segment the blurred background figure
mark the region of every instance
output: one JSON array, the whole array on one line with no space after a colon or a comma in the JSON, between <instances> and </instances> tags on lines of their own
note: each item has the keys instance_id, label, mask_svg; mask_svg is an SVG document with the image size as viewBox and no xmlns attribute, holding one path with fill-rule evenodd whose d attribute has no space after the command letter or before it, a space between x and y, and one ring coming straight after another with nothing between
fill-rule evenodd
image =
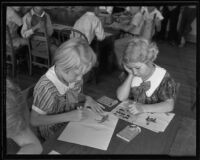
<instances>
[{"instance_id":1,"label":"blurred background figure","mask_svg":"<svg viewBox=\"0 0 200 160\"><path fill-rule=\"evenodd\" d=\"M97 7L88 7L87 12L76 21L73 27L73 28L78 30L81 31L87 38L90 45L91 43L95 37L99 40L103 40L105 38L105 34L104 31L103 26L100 20L97 16L99 13L99 8Z\"/></svg>"},{"instance_id":2,"label":"blurred background figure","mask_svg":"<svg viewBox=\"0 0 200 160\"><path fill-rule=\"evenodd\" d=\"M47 13L46 13L42 7L38 6L34 6L28 13L27 12L23 18L23 26L21 32L21 33L24 38L28 38L33 34L40 33L44 33L46 29L47 36L51 39L49 39L50 43L50 48L52 56L53 56L58 44L59 44L53 37L52 39L53 29L52 23L50 17ZM32 43L33 47L32 45L33 48L37 48L37 50L43 50L46 48L46 44L44 43L39 42L35 42L35 44Z\"/></svg>"},{"instance_id":3,"label":"blurred background figure","mask_svg":"<svg viewBox=\"0 0 200 160\"><path fill-rule=\"evenodd\" d=\"M151 41L153 36L158 32L160 31L161 27L161 22L164 18L160 11L154 6L150 6L146 7L142 7L141 10L141 11L143 15L143 19L142 23L143 23L140 35L145 39L149 41Z\"/></svg>"},{"instance_id":4,"label":"blurred background figure","mask_svg":"<svg viewBox=\"0 0 200 160\"><path fill-rule=\"evenodd\" d=\"M179 47L183 47L185 45L186 41L186 36L190 33L192 29L191 25L194 20L196 16L196 6L184 6L182 10L181 11L181 15L182 13L181 17L179 29L180 41Z\"/></svg>"},{"instance_id":5,"label":"blurred background figure","mask_svg":"<svg viewBox=\"0 0 200 160\"><path fill-rule=\"evenodd\" d=\"M7 79L6 80L6 130L7 142L7 146L9 149L9 142L11 146L11 149L14 143L16 143L20 148L17 152L17 154L40 154L42 151L42 147L39 140L38 139L34 134L30 128L29 123L29 112L28 107L24 98L20 90L11 80ZM13 151L7 150L13 154Z\"/></svg>"},{"instance_id":6,"label":"blurred background figure","mask_svg":"<svg viewBox=\"0 0 200 160\"><path fill-rule=\"evenodd\" d=\"M170 44L175 45L179 44L178 43L178 34L177 27L179 18L180 10L180 6L175 5L173 6L163 6L162 9L162 13L164 17L164 18L161 24L161 30L158 34L157 38L159 39L157 40L166 40L170 42Z\"/></svg>"},{"instance_id":7,"label":"blurred background figure","mask_svg":"<svg viewBox=\"0 0 200 160\"><path fill-rule=\"evenodd\" d=\"M21 7L17 7L17 6L15 7L7 7L6 20L6 24L9 28L11 34L11 38L13 43L13 47L16 48L18 48L22 46L27 45L27 40L21 37L20 32L22 25L22 19L18 13L19 12L20 12ZM7 46L10 46L11 45L7 36L6 41Z\"/></svg>"}]
</instances>

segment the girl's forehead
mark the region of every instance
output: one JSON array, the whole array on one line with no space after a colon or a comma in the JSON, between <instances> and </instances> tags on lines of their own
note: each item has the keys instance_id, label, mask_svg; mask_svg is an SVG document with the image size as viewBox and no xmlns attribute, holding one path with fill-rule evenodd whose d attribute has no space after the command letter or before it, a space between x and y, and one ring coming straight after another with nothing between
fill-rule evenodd
<instances>
[{"instance_id":1,"label":"girl's forehead","mask_svg":"<svg viewBox=\"0 0 200 160\"><path fill-rule=\"evenodd\" d=\"M128 66L131 67L138 67L144 65L144 63L140 62L134 62L136 63L131 62L133 63L128 63Z\"/></svg>"}]
</instances>

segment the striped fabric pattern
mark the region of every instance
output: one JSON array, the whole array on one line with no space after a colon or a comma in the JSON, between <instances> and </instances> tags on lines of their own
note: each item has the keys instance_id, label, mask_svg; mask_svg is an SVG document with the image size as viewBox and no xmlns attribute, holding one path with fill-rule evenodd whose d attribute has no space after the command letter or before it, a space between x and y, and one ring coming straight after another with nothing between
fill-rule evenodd
<instances>
[{"instance_id":1,"label":"striped fabric pattern","mask_svg":"<svg viewBox=\"0 0 200 160\"><path fill-rule=\"evenodd\" d=\"M58 91L56 87L46 76L47 75L43 75L35 86L33 96L34 96L33 105L34 106L38 108L44 112L48 115L53 115L61 113L70 111L74 109L75 109L75 107L74 103L78 103L78 96L82 86L82 81L76 83L74 88L73 89L69 89L65 94L61 95ZM60 124L42 125L38 127L40 134L41 137L45 139L54 134L58 129L64 125L64 123L58 123ZM33 109L36 111L34 108Z\"/></svg>"}]
</instances>

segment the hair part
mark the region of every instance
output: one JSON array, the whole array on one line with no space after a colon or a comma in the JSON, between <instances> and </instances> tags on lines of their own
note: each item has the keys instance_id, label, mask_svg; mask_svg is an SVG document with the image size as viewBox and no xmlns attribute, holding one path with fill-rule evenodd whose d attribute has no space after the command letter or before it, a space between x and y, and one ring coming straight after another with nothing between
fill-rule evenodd
<instances>
[{"instance_id":1,"label":"hair part","mask_svg":"<svg viewBox=\"0 0 200 160\"><path fill-rule=\"evenodd\" d=\"M140 37L134 37L134 38L130 40L125 51L123 58L123 62L127 64L128 63L143 62L141 63L154 62L157 57L159 51L157 46L156 43L152 42L150 42Z\"/></svg>"},{"instance_id":2,"label":"hair part","mask_svg":"<svg viewBox=\"0 0 200 160\"><path fill-rule=\"evenodd\" d=\"M89 45L84 39L80 38L73 38L65 42L56 50L54 58L54 63L56 66L61 68L66 73L73 69L81 68L79 67L82 65L83 65L87 66L91 64L93 67L96 62L96 56L92 49Z\"/></svg>"}]
</instances>

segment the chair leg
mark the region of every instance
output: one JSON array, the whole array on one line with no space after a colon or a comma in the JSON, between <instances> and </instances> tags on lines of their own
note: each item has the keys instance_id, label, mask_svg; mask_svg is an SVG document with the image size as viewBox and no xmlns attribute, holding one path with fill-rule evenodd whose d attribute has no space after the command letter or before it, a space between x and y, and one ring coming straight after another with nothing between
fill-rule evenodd
<instances>
[{"instance_id":1,"label":"chair leg","mask_svg":"<svg viewBox=\"0 0 200 160\"><path fill-rule=\"evenodd\" d=\"M16 66L17 68L16 62L16 58L14 57L12 61L12 76L15 77L16 75Z\"/></svg>"}]
</instances>

